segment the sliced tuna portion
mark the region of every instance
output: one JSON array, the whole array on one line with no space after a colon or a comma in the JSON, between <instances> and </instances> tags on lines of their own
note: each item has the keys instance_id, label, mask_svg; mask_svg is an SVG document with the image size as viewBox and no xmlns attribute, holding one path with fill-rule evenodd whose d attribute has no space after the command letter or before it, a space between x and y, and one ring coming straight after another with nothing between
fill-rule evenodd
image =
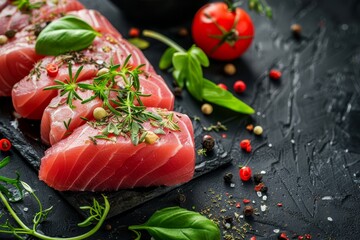
<instances>
[{"instance_id":1,"label":"sliced tuna portion","mask_svg":"<svg viewBox=\"0 0 360 240\"><path fill-rule=\"evenodd\" d=\"M12 99L14 108L22 117L32 119L41 119L43 112L50 102L52 98L57 95L57 91L43 91L44 88L55 84L55 80L65 81L69 79L68 68L68 62L72 61L72 72L74 73L78 70L80 66L84 66L77 80L82 81L94 78L100 68L112 61L115 64L122 64L131 53L129 64L133 66L137 66L141 64L146 64L142 69L149 74L154 73L153 67L144 56L141 51L136 48L122 38L117 38L109 34L103 34L103 36L96 38L92 46L82 51L69 55L64 55L56 57L46 57L40 61L32 72L15 85L12 91ZM47 75L46 66L51 63L60 67L57 76L53 77Z\"/></svg>"},{"instance_id":2,"label":"sliced tuna portion","mask_svg":"<svg viewBox=\"0 0 360 240\"><path fill-rule=\"evenodd\" d=\"M73 104L76 108L72 108L66 104L67 95L61 96L59 95L51 100L50 104L46 108L42 117L41 124L41 138L44 143L48 145L52 145L65 138L77 128L86 122L83 118L91 120L93 119L93 111L95 108L103 105L102 101L98 98L86 103L82 104L80 100L74 100ZM141 97L144 106L151 107L166 108L164 109L172 110L174 106L174 96L160 76L153 73L151 74L140 74L139 80L141 85L140 90L143 94L150 95L149 97ZM88 90L84 91L79 89L77 92L80 97L84 100L90 98L93 94L93 92ZM110 98L115 100L117 94L115 94ZM118 85L122 85L124 81L119 81ZM93 81L84 81L87 83L92 84Z\"/></svg>"},{"instance_id":3,"label":"sliced tuna portion","mask_svg":"<svg viewBox=\"0 0 360 240\"><path fill-rule=\"evenodd\" d=\"M0 13L0 34L4 34L10 30L17 32L21 31L24 28L29 25L50 21L69 11L74 11L84 9L84 6L79 2L75 0L60 0L56 1L50 0L46 0L45 4L41 4L40 8L36 8L31 10L19 10L17 6L10 2L2 1L0 3L0 8L3 8ZM30 4L43 3L45 2L42 0L30 0Z\"/></svg>"},{"instance_id":4,"label":"sliced tuna portion","mask_svg":"<svg viewBox=\"0 0 360 240\"><path fill-rule=\"evenodd\" d=\"M36 62L44 57L35 53L36 30L37 32L35 24L27 27L17 34L6 44L0 48L0 72L0 84L5 87L0 89L0 96L11 96L11 91L13 86L22 79L27 76L31 78L35 76L39 76L40 69L33 69ZM109 23L107 19L98 12L94 10L83 9L75 12L70 12L67 14L76 16L82 19L92 26L96 30L106 35L108 39L104 38L103 39L108 42L112 41L116 42L121 36L113 26ZM104 46L103 52L110 51L110 46ZM41 68L40 63L37 68ZM34 71L37 73L34 75ZM111 36L106 34L111 34ZM34 70L32 73L31 70Z\"/></svg>"},{"instance_id":5,"label":"sliced tuna portion","mask_svg":"<svg viewBox=\"0 0 360 240\"><path fill-rule=\"evenodd\" d=\"M134 146L129 137L119 136L113 138L113 140L97 139L96 142L90 139L99 134L104 127L95 126L90 124L85 124L78 128L67 138L57 143L48 149L42 159L39 174L39 178L52 187L61 191L108 191L128 188L158 186L164 185L169 186L180 184L191 180L194 174L195 160L194 140L192 124L188 116L183 114L154 109L147 109L155 113L160 111L164 114L174 114L173 121L177 123L181 131L172 131L165 128L165 135L159 135L160 138L154 144L140 143ZM151 131L156 131L156 127L148 122L143 124L144 129Z\"/></svg>"}]
</instances>

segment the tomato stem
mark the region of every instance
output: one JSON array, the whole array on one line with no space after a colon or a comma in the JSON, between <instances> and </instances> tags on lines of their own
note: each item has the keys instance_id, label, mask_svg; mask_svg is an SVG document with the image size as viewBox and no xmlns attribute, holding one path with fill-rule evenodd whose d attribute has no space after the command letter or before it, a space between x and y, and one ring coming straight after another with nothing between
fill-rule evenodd
<instances>
[{"instance_id":1,"label":"tomato stem","mask_svg":"<svg viewBox=\"0 0 360 240\"><path fill-rule=\"evenodd\" d=\"M163 43L169 46L170 47L174 48L176 51L181 52L185 52L187 51L175 42L170 39L164 35L161 34L150 30L143 30L143 34L144 36L152 38L158 40Z\"/></svg>"},{"instance_id":2,"label":"tomato stem","mask_svg":"<svg viewBox=\"0 0 360 240\"><path fill-rule=\"evenodd\" d=\"M225 2L227 5L230 12L234 12L236 8L235 4L234 4L233 0L225 0Z\"/></svg>"}]
</instances>

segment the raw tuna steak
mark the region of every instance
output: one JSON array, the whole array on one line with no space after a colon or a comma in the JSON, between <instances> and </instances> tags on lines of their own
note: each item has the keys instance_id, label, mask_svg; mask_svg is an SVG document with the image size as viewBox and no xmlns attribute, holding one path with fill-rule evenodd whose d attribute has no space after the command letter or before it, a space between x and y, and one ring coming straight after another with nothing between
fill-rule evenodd
<instances>
[{"instance_id":1,"label":"raw tuna steak","mask_svg":"<svg viewBox=\"0 0 360 240\"><path fill-rule=\"evenodd\" d=\"M122 64L130 53L131 55L129 65L137 66L141 64L145 64L143 70L150 73L154 73L153 68L144 56L141 51L133 46L125 40L121 38L116 38L109 34L104 34L101 38L96 38L91 47L71 55L64 55L56 57L46 57L39 62L32 73L27 76L15 85L12 92L13 105L16 111L23 117L31 119L41 119L43 112L50 102L52 98L57 95L57 91L43 91L44 88L55 84L54 80L64 81L69 78L68 69L68 61L75 63L72 66L72 72L75 73L80 66L84 66L77 81L84 81L95 77L98 70L103 67L105 63L108 64L112 61L116 64ZM46 66L51 63L58 65L60 69L56 77L49 77L46 70ZM38 74L33 74L35 72Z\"/></svg>"},{"instance_id":2,"label":"raw tuna steak","mask_svg":"<svg viewBox=\"0 0 360 240\"><path fill-rule=\"evenodd\" d=\"M18 32L24 28L29 25L36 24L40 22L44 22L49 21L60 15L70 11L74 11L83 9L84 7L82 4L75 0L60 0L56 1L50 0L46 0L45 4L41 4L45 1L41 0L30 0L31 4L41 3L40 8L36 8L31 10L23 9L25 10L19 10L18 7L11 3L0 3L4 7L0 13L0 35L5 33L10 30Z\"/></svg>"},{"instance_id":3,"label":"raw tuna steak","mask_svg":"<svg viewBox=\"0 0 360 240\"><path fill-rule=\"evenodd\" d=\"M67 95L62 96L58 95L57 97L53 98L49 105L45 110L41 122L41 139L45 144L52 145L64 138L65 138L78 127L85 123L84 119L93 119L93 110L97 107L102 106L102 101L98 98L84 104L81 104L81 100L74 100L73 102L74 108L69 107L65 102L66 102ZM148 107L153 107L164 108L172 111L174 104L174 97L161 77L155 74L145 75L140 73L140 85L141 83L140 91L144 94L152 96L147 97L142 97L141 99L144 105ZM78 90L77 93L83 99L88 99L93 95L92 91L88 91ZM92 84L92 81L86 81L84 82ZM112 98L113 99L117 98L116 97L115 93ZM122 81L117 84L121 85Z\"/></svg>"},{"instance_id":4,"label":"raw tuna steak","mask_svg":"<svg viewBox=\"0 0 360 240\"><path fill-rule=\"evenodd\" d=\"M165 132L155 143L149 144L144 142L134 145L129 138L121 135L113 137L113 141L103 139L89 140L100 133L104 127L94 126L86 124L78 128L67 138L54 145L45 152L45 156L41 160L39 178L52 187L61 191L102 191L115 190L127 188L157 186L163 185L168 186L179 184L189 181L193 177L195 162L194 140L192 124L188 116L183 114L156 109L147 109L155 113L168 114L173 115L173 121L176 122L180 130L174 131L164 128ZM148 121L143 124L144 129L151 131L156 131L156 127Z\"/></svg>"},{"instance_id":5,"label":"raw tuna steak","mask_svg":"<svg viewBox=\"0 0 360 240\"><path fill-rule=\"evenodd\" d=\"M0 69L3 69L0 73L0 84L5 87L0 88L0 96L10 96L12 87L23 78L30 74L30 76L37 76L39 73L38 69L34 69L32 73L29 72L34 68L34 64L44 56L37 55L35 51L36 31L37 27L32 25L27 27L20 32L16 34L14 38L2 47L0 49ZM108 36L110 42L114 38L120 38L121 36L114 27L110 24L106 18L96 11L84 9L76 12L70 12L67 14L76 16L82 19L92 26L95 30L104 34L111 34L114 36Z\"/></svg>"}]
</instances>

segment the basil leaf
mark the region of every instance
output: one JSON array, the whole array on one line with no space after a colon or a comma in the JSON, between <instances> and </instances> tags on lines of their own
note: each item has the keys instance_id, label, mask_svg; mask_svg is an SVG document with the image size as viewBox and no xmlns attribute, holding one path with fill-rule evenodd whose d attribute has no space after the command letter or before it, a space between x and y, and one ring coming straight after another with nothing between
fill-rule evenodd
<instances>
[{"instance_id":1,"label":"basil leaf","mask_svg":"<svg viewBox=\"0 0 360 240\"><path fill-rule=\"evenodd\" d=\"M189 53L193 56L199 61L202 66L207 67L209 66L209 60L207 56L203 51L203 50L199 48L194 45L189 49Z\"/></svg>"},{"instance_id":2,"label":"basil leaf","mask_svg":"<svg viewBox=\"0 0 360 240\"><path fill-rule=\"evenodd\" d=\"M167 68L171 67L172 63L172 58L174 54L174 53L178 52L174 49L175 48L169 47L164 53L160 59L159 66L160 69L163 70L167 69Z\"/></svg>"},{"instance_id":3,"label":"basil leaf","mask_svg":"<svg viewBox=\"0 0 360 240\"><path fill-rule=\"evenodd\" d=\"M203 96L204 100L227 108L237 112L248 114L252 114L255 112L254 109L249 106L234 96L230 92L219 87L214 83L206 79L204 79L203 90Z\"/></svg>"},{"instance_id":4,"label":"basil leaf","mask_svg":"<svg viewBox=\"0 0 360 240\"><path fill-rule=\"evenodd\" d=\"M135 230L147 230L155 239L160 240L192 240L197 239L216 240L220 240L220 232L219 228L215 223L204 216L196 212L191 211L178 207L168 207L160 210L154 213L151 217L145 224L141 225L134 225L129 227L129 229L135 231L139 237L141 235Z\"/></svg>"},{"instance_id":5,"label":"basil leaf","mask_svg":"<svg viewBox=\"0 0 360 240\"><path fill-rule=\"evenodd\" d=\"M36 42L35 49L38 54L45 55L50 55L55 56L66 53L72 51L78 51L86 48L91 45L96 36L101 35L94 30L91 26L82 20L76 17L72 16L66 16L61 18L50 23L39 35Z\"/></svg>"},{"instance_id":6,"label":"basil leaf","mask_svg":"<svg viewBox=\"0 0 360 240\"><path fill-rule=\"evenodd\" d=\"M202 85L202 80L203 78L201 65L197 58L189 53L179 52L175 52L172 60L174 68L174 72L173 74L179 86L183 87L185 81L187 88L191 95L197 99L197 100L202 101L202 91L201 93Z\"/></svg>"}]
</instances>

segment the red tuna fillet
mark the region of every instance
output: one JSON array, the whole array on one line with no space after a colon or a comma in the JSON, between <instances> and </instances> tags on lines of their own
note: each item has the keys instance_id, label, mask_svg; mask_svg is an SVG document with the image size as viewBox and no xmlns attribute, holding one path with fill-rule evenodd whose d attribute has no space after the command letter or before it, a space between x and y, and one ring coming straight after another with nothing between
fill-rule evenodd
<instances>
[{"instance_id":1,"label":"red tuna fillet","mask_svg":"<svg viewBox=\"0 0 360 240\"><path fill-rule=\"evenodd\" d=\"M28 75L30 71L34 68L34 64L44 56L37 55L35 51L35 42L36 38L35 33L36 29L35 25L31 25L15 35L15 37L0 49L0 70L0 84L5 87L0 88L0 96L10 96L12 88L15 84ZM114 27L110 24L106 18L96 11L84 9L79 11L67 13L76 16L82 19L92 26L96 30L105 34L110 33L117 37L121 36Z\"/></svg>"},{"instance_id":2,"label":"red tuna fillet","mask_svg":"<svg viewBox=\"0 0 360 240\"><path fill-rule=\"evenodd\" d=\"M102 101L98 98L84 104L81 104L81 100L74 100L73 102L74 108L69 107L69 105L65 104L67 95L62 96L58 95L57 97L53 98L49 105L45 110L41 122L41 138L44 143L52 145L65 138L78 127L85 123L84 118L89 120L93 119L93 110L97 107L102 106ZM174 96L168 88L166 84L160 76L155 74L146 75L142 73L139 78L140 80L140 91L144 94L152 96L140 98L145 106L150 107L166 108L164 109L172 110L174 105ZM92 91L88 91L78 90L77 93L83 100L89 98L93 95ZM92 83L92 81L84 81L87 83ZM113 99L117 98L114 93Z\"/></svg>"},{"instance_id":3,"label":"red tuna fillet","mask_svg":"<svg viewBox=\"0 0 360 240\"><path fill-rule=\"evenodd\" d=\"M7 31L12 30L18 32L27 26L41 22L45 22L53 19L57 16L65 13L70 11L74 11L84 9L84 6L76 0L60 0L56 1L50 0L46 0L44 5L43 3L40 8L36 9L26 10L21 11L14 4L10 3L5 4L5 5L0 13L0 23L1 21L0 30L0 34L5 34ZM45 2L42 0L29 0L32 4L36 2Z\"/></svg>"},{"instance_id":4,"label":"red tuna fillet","mask_svg":"<svg viewBox=\"0 0 360 240\"><path fill-rule=\"evenodd\" d=\"M195 164L194 138L192 124L188 116L183 114L171 112L175 114L173 119L178 125L181 131L171 131L167 129L165 134L160 136L157 142L153 144L140 143L137 145L133 145L128 137L119 136L113 141L101 139L97 139L95 144L90 138L98 134L102 130L86 124L78 128L67 138L59 142L50 148L45 152L45 156L41 160L39 178L52 187L61 191L104 191L138 187L161 186L159 185L171 186L189 181L193 177ZM155 127L147 121L143 126L146 130L155 131ZM149 111L156 112L156 109L148 109Z\"/></svg>"},{"instance_id":5,"label":"red tuna fillet","mask_svg":"<svg viewBox=\"0 0 360 240\"><path fill-rule=\"evenodd\" d=\"M43 112L50 102L52 98L57 95L57 91L44 91L43 89L54 84L54 80L64 81L69 78L67 61L72 60L73 63L71 71L75 73L80 66L84 66L77 81L84 81L95 77L98 69L102 67L104 63L108 64L112 60L114 64L122 64L130 53L132 56L130 59L129 64L133 66L137 66L141 64L146 64L142 69L146 72L153 73L153 68L140 50L136 48L125 40L120 38L117 39L108 34L99 38L97 37L91 47L79 52L74 55L65 55L57 57L46 57L36 66L34 71L15 85L12 91L12 95L13 105L16 111L23 117L31 119L41 119ZM47 76L46 67L50 63L58 65L59 69L57 76L53 77ZM37 75L32 73L37 72Z\"/></svg>"}]
</instances>

